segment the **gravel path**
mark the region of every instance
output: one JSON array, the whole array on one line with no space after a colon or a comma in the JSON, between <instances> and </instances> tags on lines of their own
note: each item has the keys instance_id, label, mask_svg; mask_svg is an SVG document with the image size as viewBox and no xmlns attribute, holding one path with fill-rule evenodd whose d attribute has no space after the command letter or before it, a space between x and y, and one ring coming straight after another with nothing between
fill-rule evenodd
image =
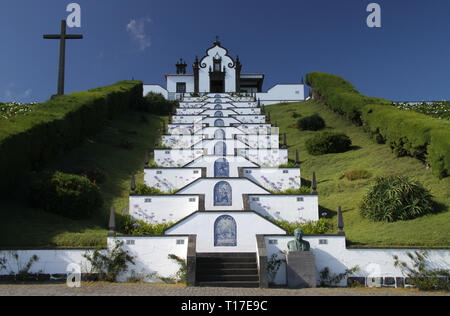
<instances>
[{"instance_id":1,"label":"gravel path","mask_svg":"<svg viewBox=\"0 0 450 316\"><path fill-rule=\"evenodd\" d=\"M115 284L96 282L98 283L82 283L82 288L69 288L64 284L26 284L22 285L18 284L11 285L0 284L0 296L8 296L12 295L17 296L87 296L149 296L387 296L449 296L450 292L423 292L413 289L368 288L324 288L293 290L284 289L232 288L210 288L188 287L176 285L146 284Z\"/></svg>"}]
</instances>

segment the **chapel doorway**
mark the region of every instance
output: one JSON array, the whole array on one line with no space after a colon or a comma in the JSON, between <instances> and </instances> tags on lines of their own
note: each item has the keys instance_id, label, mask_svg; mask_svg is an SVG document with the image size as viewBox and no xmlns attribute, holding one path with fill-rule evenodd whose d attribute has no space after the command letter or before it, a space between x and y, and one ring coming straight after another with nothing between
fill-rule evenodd
<instances>
[{"instance_id":1,"label":"chapel doorway","mask_svg":"<svg viewBox=\"0 0 450 316\"><path fill-rule=\"evenodd\" d=\"M225 81L223 80L211 80L210 83L210 92L213 93L224 93L225 91Z\"/></svg>"}]
</instances>

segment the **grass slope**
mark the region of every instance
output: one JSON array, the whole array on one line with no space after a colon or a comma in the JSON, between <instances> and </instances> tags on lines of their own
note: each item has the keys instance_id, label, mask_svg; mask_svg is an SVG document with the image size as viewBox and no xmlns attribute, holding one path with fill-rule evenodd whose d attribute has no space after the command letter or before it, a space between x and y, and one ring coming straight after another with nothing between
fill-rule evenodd
<instances>
[{"instance_id":1,"label":"grass slope","mask_svg":"<svg viewBox=\"0 0 450 316\"><path fill-rule=\"evenodd\" d=\"M309 101L299 103L267 106L266 113L271 112L272 123L278 122L281 134L286 132L289 148L290 160L295 160L295 150L299 149L302 177L310 181L314 170L318 180L319 204L324 207L330 209L332 215L330 220L335 226L337 206L342 205L346 235L350 246L365 246L388 247L408 246L427 247L450 247L450 178L439 180L418 160L408 157L396 158L387 145L376 144L362 128L354 126L350 122L321 104ZM413 220L393 223L374 223L362 218L359 214L359 205L365 192L371 184L376 176L384 175L406 175L421 182L434 195L434 200L440 204L438 213ZM304 142L318 132L301 131L296 128L296 123L299 118L292 118L294 111L304 117L317 113L325 119L327 126L325 130L343 132L351 138L353 143L353 149L345 153L319 156L312 156L307 153ZM373 177L367 180L349 181L339 179L344 172L363 169L372 173Z\"/></svg>"},{"instance_id":2,"label":"grass slope","mask_svg":"<svg viewBox=\"0 0 450 316\"><path fill-rule=\"evenodd\" d=\"M60 157L49 165L47 169L56 169L64 171L69 171L75 168L96 168L102 171L106 176L105 182L99 185L105 201L104 205L95 217L89 220L72 220L37 209L29 208L24 201L0 201L0 249L86 248L98 246L106 247L106 239L110 206L114 204L117 214L128 207L131 173L137 173L139 181L143 178L144 158L145 151L152 148L163 118L143 113L129 112L108 123L96 136L85 141L83 145L73 150L67 155ZM134 144L131 149L125 149L119 145L123 141L128 141ZM143 120L144 116L147 122Z\"/></svg>"}]
</instances>

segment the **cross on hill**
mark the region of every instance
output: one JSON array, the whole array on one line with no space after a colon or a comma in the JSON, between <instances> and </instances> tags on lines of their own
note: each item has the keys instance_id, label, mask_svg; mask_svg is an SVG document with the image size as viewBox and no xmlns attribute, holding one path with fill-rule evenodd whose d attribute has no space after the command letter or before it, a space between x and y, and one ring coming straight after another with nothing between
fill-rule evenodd
<instances>
[{"instance_id":1,"label":"cross on hill","mask_svg":"<svg viewBox=\"0 0 450 316\"><path fill-rule=\"evenodd\" d=\"M66 21L62 19L61 24L61 33L54 35L43 35L43 39L60 39L60 49L59 64L58 83L57 96L64 95L64 88L65 66L65 55L66 39L82 39L84 35L70 35L66 34Z\"/></svg>"}]
</instances>

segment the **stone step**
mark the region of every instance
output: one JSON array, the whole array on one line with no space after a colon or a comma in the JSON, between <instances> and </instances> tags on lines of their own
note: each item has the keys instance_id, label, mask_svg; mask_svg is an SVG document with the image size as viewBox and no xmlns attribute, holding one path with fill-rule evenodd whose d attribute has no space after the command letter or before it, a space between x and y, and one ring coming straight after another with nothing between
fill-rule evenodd
<instances>
[{"instance_id":1,"label":"stone step","mask_svg":"<svg viewBox=\"0 0 450 316\"><path fill-rule=\"evenodd\" d=\"M210 269L218 269L222 268L227 269L257 269L257 263L248 262L244 263L234 262L222 262L204 263L200 263L200 265L197 261L197 270Z\"/></svg>"},{"instance_id":2,"label":"stone step","mask_svg":"<svg viewBox=\"0 0 450 316\"><path fill-rule=\"evenodd\" d=\"M197 257L197 264L204 264L225 263L256 263L256 258L246 257L211 257L205 258L207 257Z\"/></svg>"},{"instance_id":3,"label":"stone step","mask_svg":"<svg viewBox=\"0 0 450 316\"><path fill-rule=\"evenodd\" d=\"M197 276L197 282L216 282L221 281L219 282L226 281L236 281L243 282L252 281L259 282L259 278L258 274L254 275L254 274L250 275L203 275Z\"/></svg>"},{"instance_id":4,"label":"stone step","mask_svg":"<svg viewBox=\"0 0 450 316\"><path fill-rule=\"evenodd\" d=\"M198 281L197 286L206 287L226 287L245 288L258 288L259 286L259 281L248 281L244 282L230 281L217 281L215 282L199 282Z\"/></svg>"},{"instance_id":5,"label":"stone step","mask_svg":"<svg viewBox=\"0 0 450 316\"><path fill-rule=\"evenodd\" d=\"M258 275L258 271L256 267L248 268L233 268L215 267L211 267L213 268L203 269L199 271L199 275L203 276L210 275Z\"/></svg>"}]
</instances>

